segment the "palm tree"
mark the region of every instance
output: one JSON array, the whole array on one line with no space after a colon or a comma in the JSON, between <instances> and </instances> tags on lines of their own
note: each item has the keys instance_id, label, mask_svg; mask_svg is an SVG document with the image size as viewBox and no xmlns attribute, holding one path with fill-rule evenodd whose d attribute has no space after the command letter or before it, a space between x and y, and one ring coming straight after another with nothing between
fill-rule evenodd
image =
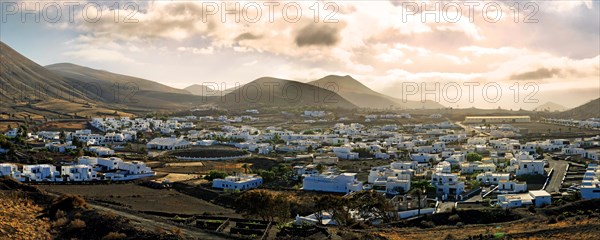
<instances>
[{"instance_id":1,"label":"palm tree","mask_svg":"<svg viewBox=\"0 0 600 240\"><path fill-rule=\"evenodd\" d=\"M416 196L418 201L417 204L418 211L417 215L420 215L420 211L422 207L421 204L421 200L423 196L425 193L425 187L421 186L417 187L416 187L410 190L408 194L412 196Z\"/></svg>"},{"instance_id":2,"label":"palm tree","mask_svg":"<svg viewBox=\"0 0 600 240\"><path fill-rule=\"evenodd\" d=\"M322 173L325 169L325 167L321 164L320 163L314 168L320 173Z\"/></svg>"},{"instance_id":3,"label":"palm tree","mask_svg":"<svg viewBox=\"0 0 600 240\"><path fill-rule=\"evenodd\" d=\"M242 166L242 168L243 168L245 173L248 174L249 169L249 165L246 163L245 162Z\"/></svg>"}]
</instances>

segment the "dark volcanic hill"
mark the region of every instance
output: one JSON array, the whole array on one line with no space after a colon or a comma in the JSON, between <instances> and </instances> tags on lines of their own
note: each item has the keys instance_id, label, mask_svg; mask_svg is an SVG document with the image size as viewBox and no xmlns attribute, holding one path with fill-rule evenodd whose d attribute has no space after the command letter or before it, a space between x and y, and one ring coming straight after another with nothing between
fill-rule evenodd
<instances>
[{"instance_id":1,"label":"dark volcanic hill","mask_svg":"<svg viewBox=\"0 0 600 240\"><path fill-rule=\"evenodd\" d=\"M249 108L272 107L315 107L338 108L343 108L350 109L358 107L335 92L309 84L288 80L268 77L264 77L255 80L249 83L234 89L229 89L229 92L215 101L216 104L232 108Z\"/></svg>"},{"instance_id":2,"label":"dark volcanic hill","mask_svg":"<svg viewBox=\"0 0 600 240\"><path fill-rule=\"evenodd\" d=\"M74 87L66 80L32 61L2 42L0 42L0 98L2 98L0 105L12 106L22 103L33 103L46 100L61 100L80 103L84 103L89 101L85 94Z\"/></svg>"},{"instance_id":3,"label":"dark volcanic hill","mask_svg":"<svg viewBox=\"0 0 600 240\"><path fill-rule=\"evenodd\" d=\"M429 100L423 103L418 101L403 101L374 91L350 76L342 76L330 75L323 78L310 82L310 84L331 90L337 93L352 103L363 108L374 108L378 109L389 108L416 109L437 109L444 108L444 106L436 102Z\"/></svg>"},{"instance_id":4,"label":"dark volcanic hill","mask_svg":"<svg viewBox=\"0 0 600 240\"><path fill-rule=\"evenodd\" d=\"M591 118L600 118L600 97L587 103L569 110L563 112L557 113L552 115L552 117L560 118L573 119L583 120Z\"/></svg>"},{"instance_id":5,"label":"dark volcanic hill","mask_svg":"<svg viewBox=\"0 0 600 240\"><path fill-rule=\"evenodd\" d=\"M63 63L45 66L55 74L61 76L68 82L73 85L78 85L83 89L100 101L109 104L120 104L135 108L162 109L168 109L189 106L202 103L204 99L201 97L193 95L185 90L173 88L153 81L90 68L68 63Z\"/></svg>"},{"instance_id":6,"label":"dark volcanic hill","mask_svg":"<svg viewBox=\"0 0 600 240\"><path fill-rule=\"evenodd\" d=\"M216 89L213 89L211 86L207 85L194 84L183 89L194 95L201 96L221 96L222 92Z\"/></svg>"}]
</instances>

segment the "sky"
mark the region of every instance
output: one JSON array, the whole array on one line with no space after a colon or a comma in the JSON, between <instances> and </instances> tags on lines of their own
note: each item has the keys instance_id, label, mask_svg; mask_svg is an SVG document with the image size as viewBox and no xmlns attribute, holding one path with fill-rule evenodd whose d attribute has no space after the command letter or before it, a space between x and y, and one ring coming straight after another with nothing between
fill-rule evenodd
<instances>
[{"instance_id":1,"label":"sky","mask_svg":"<svg viewBox=\"0 0 600 240\"><path fill-rule=\"evenodd\" d=\"M518 109L530 109L550 101L572 108L600 96L600 1L595 1L400 1L229 1L225 3L218 1L9 1L3 0L1 4L0 40L41 65L67 62L156 81L177 88L183 88L190 85L216 82L227 88L246 83L260 77L269 76L307 82L329 75L349 75L376 91L398 98L412 100L435 100L449 107L468 107Z\"/></svg>"}]
</instances>

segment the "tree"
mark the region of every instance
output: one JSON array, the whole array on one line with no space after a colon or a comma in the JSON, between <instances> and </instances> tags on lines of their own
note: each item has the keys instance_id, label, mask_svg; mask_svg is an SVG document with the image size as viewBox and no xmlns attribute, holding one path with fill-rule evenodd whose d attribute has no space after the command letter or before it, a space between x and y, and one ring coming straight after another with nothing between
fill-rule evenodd
<instances>
[{"instance_id":1,"label":"tree","mask_svg":"<svg viewBox=\"0 0 600 240\"><path fill-rule=\"evenodd\" d=\"M420 215L420 210L422 209L421 202L426 190L425 191L425 187L421 186L419 187L414 187L409 191L409 195L417 197L417 205L418 211L417 215Z\"/></svg>"},{"instance_id":2,"label":"tree","mask_svg":"<svg viewBox=\"0 0 600 240\"><path fill-rule=\"evenodd\" d=\"M244 169L244 171L247 175L249 170L249 165L246 163L245 162L242 166L241 165L242 169Z\"/></svg>"},{"instance_id":3,"label":"tree","mask_svg":"<svg viewBox=\"0 0 600 240\"><path fill-rule=\"evenodd\" d=\"M466 155L466 158L468 162L480 161L482 158L483 157L479 154L475 152L471 152Z\"/></svg>"},{"instance_id":4,"label":"tree","mask_svg":"<svg viewBox=\"0 0 600 240\"><path fill-rule=\"evenodd\" d=\"M276 180L276 175L273 171L267 170L259 170L257 173L258 175L262 177L265 183L272 182L275 180Z\"/></svg>"},{"instance_id":5,"label":"tree","mask_svg":"<svg viewBox=\"0 0 600 240\"><path fill-rule=\"evenodd\" d=\"M320 173L322 173L325 169L324 165L323 165L320 163L316 165L315 169Z\"/></svg>"},{"instance_id":6,"label":"tree","mask_svg":"<svg viewBox=\"0 0 600 240\"><path fill-rule=\"evenodd\" d=\"M209 174L204 177L207 180L211 181L215 179L222 179L226 177L227 175L227 173L220 171L210 171Z\"/></svg>"},{"instance_id":7,"label":"tree","mask_svg":"<svg viewBox=\"0 0 600 240\"><path fill-rule=\"evenodd\" d=\"M284 221L290 217L290 206L293 201L291 197L280 193L259 189L254 189L243 193L241 196L236 199L236 207L237 211L242 213L247 216L252 216L259 217L263 220L273 221L277 219Z\"/></svg>"},{"instance_id":8,"label":"tree","mask_svg":"<svg viewBox=\"0 0 600 240\"><path fill-rule=\"evenodd\" d=\"M542 155L543 157L544 151L541 147L536 147L536 152L538 155Z\"/></svg>"},{"instance_id":9,"label":"tree","mask_svg":"<svg viewBox=\"0 0 600 240\"><path fill-rule=\"evenodd\" d=\"M394 208L386 198L385 195L372 190L367 191L361 191L352 193L349 197L350 208L356 210L360 216L364 219L372 218L379 219L383 219L384 222L388 222L392 220L390 215L387 213L394 211Z\"/></svg>"},{"instance_id":10,"label":"tree","mask_svg":"<svg viewBox=\"0 0 600 240\"><path fill-rule=\"evenodd\" d=\"M348 221L345 219L348 210L344 206L345 199L339 196L333 195L325 194L314 197L314 210L316 213L316 217L318 221L318 224L322 224L322 220L323 218L324 212L328 212L331 216L339 225L344 225L342 224Z\"/></svg>"}]
</instances>

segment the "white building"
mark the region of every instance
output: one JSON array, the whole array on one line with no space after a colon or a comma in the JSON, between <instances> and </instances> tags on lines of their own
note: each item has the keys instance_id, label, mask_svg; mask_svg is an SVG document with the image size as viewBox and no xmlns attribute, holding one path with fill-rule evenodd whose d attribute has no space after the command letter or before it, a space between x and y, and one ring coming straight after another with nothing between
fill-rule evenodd
<instances>
[{"instance_id":1,"label":"white building","mask_svg":"<svg viewBox=\"0 0 600 240\"><path fill-rule=\"evenodd\" d=\"M333 174L322 174L311 176L306 176L303 180L303 190L307 190L329 192L347 193L362 190L362 183L356 179L356 173L343 173L339 175Z\"/></svg>"},{"instance_id":2,"label":"white building","mask_svg":"<svg viewBox=\"0 0 600 240\"><path fill-rule=\"evenodd\" d=\"M18 179L21 177L21 173L18 169L18 167L16 164L8 163L0 163L0 176L8 176Z\"/></svg>"},{"instance_id":3,"label":"white building","mask_svg":"<svg viewBox=\"0 0 600 240\"><path fill-rule=\"evenodd\" d=\"M512 208L524 206L528 205L532 205L536 207L540 207L551 204L551 195L544 190L537 190L535 191L530 191L527 193L518 194L514 194L498 195L497 200L498 198L498 205L504 208Z\"/></svg>"},{"instance_id":4,"label":"white building","mask_svg":"<svg viewBox=\"0 0 600 240\"><path fill-rule=\"evenodd\" d=\"M481 173L477 175L476 179L480 182L485 185L497 185L502 181L507 181L511 178L509 173L502 173L484 172L486 173Z\"/></svg>"},{"instance_id":5,"label":"white building","mask_svg":"<svg viewBox=\"0 0 600 240\"><path fill-rule=\"evenodd\" d=\"M502 193L517 193L526 192L527 190L527 184L524 182L511 181L501 180L498 185L498 191Z\"/></svg>"},{"instance_id":6,"label":"white building","mask_svg":"<svg viewBox=\"0 0 600 240\"><path fill-rule=\"evenodd\" d=\"M600 198L600 167L596 164L589 164L589 165L584 175L580 189L581 197L584 199L595 199Z\"/></svg>"},{"instance_id":7,"label":"white building","mask_svg":"<svg viewBox=\"0 0 600 240\"><path fill-rule=\"evenodd\" d=\"M114 150L110 149L111 148L97 146L93 146L88 148L88 151L95 153L99 156L107 156L114 155Z\"/></svg>"},{"instance_id":8,"label":"white building","mask_svg":"<svg viewBox=\"0 0 600 240\"><path fill-rule=\"evenodd\" d=\"M352 152L350 147L334 147L333 150L333 152L338 158L343 159L350 160L357 159L359 158L359 154L355 152Z\"/></svg>"},{"instance_id":9,"label":"white building","mask_svg":"<svg viewBox=\"0 0 600 240\"><path fill-rule=\"evenodd\" d=\"M96 172L91 165L77 164L79 165L75 165L63 166L61 168L61 176L67 181L89 181L97 179L97 177Z\"/></svg>"},{"instance_id":10,"label":"white building","mask_svg":"<svg viewBox=\"0 0 600 240\"><path fill-rule=\"evenodd\" d=\"M147 149L165 150L169 150L182 149L189 148L191 144L186 140L182 138L155 138L147 144Z\"/></svg>"},{"instance_id":11,"label":"white building","mask_svg":"<svg viewBox=\"0 0 600 240\"><path fill-rule=\"evenodd\" d=\"M254 175L243 175L239 176L228 176L224 179L214 179L212 185L213 188L223 189L236 190L240 190L240 191L258 187L258 186L262 185L263 181L262 177Z\"/></svg>"},{"instance_id":12,"label":"white building","mask_svg":"<svg viewBox=\"0 0 600 240\"><path fill-rule=\"evenodd\" d=\"M540 175L544 174L544 166L545 164L543 160L517 160L516 165L515 163L516 168L515 173L518 176L530 174L534 174ZM512 161L511 159L511 163L512 165Z\"/></svg>"},{"instance_id":13,"label":"white building","mask_svg":"<svg viewBox=\"0 0 600 240\"><path fill-rule=\"evenodd\" d=\"M54 181L56 177L60 177L60 173L57 171L55 166L47 164L40 164L38 165L24 165L22 175L24 181Z\"/></svg>"},{"instance_id":14,"label":"white building","mask_svg":"<svg viewBox=\"0 0 600 240\"><path fill-rule=\"evenodd\" d=\"M478 162L465 162L461 163L461 174L468 174L480 171L483 172L495 172L496 170L496 165L493 163L484 163L480 162L476 161Z\"/></svg>"},{"instance_id":15,"label":"white building","mask_svg":"<svg viewBox=\"0 0 600 240\"><path fill-rule=\"evenodd\" d=\"M432 175L432 183L436 188L436 193L442 196L442 199L454 198L455 199L461 200L462 196L461 195L464 191L464 182L458 181L458 177L456 174L448 173L441 173L437 172Z\"/></svg>"}]
</instances>

